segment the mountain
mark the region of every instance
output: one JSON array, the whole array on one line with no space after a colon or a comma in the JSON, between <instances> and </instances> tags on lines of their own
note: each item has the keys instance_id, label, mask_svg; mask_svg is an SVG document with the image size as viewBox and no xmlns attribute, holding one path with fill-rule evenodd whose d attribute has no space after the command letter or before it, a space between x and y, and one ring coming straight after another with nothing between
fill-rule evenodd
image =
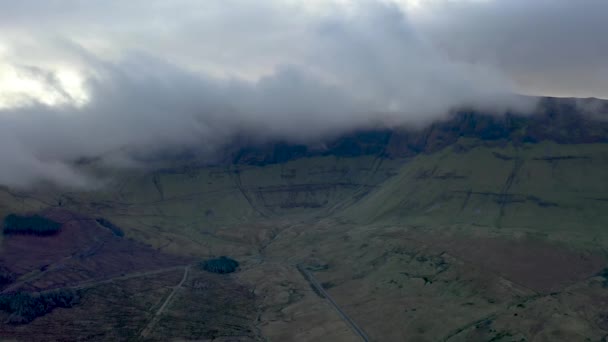
<instances>
[{"instance_id":1,"label":"mountain","mask_svg":"<svg viewBox=\"0 0 608 342\"><path fill-rule=\"evenodd\" d=\"M115 171L108 186L87 192L43 187L28 192L5 188L0 191L0 214L40 215L63 225L59 233L51 236L5 235L0 244L0 284L4 302L0 301L0 321L7 321L50 290L71 289L79 294L78 304L50 309L26 324L2 324L2 337L25 340L87 339L122 340L134 339L351 341L362 336L379 341L406 340L427 341L600 340L608 335L608 320L604 305L608 300L608 230L608 104L603 100L542 98L535 112L493 115L461 110L424 129L401 128L355 131L312 146L275 142L252 144L236 143L227 147L223 159L210 166L188 156L168 163L162 169ZM228 274L207 273L201 265L222 255L238 261L238 270Z\"/></svg>"},{"instance_id":2,"label":"mountain","mask_svg":"<svg viewBox=\"0 0 608 342\"><path fill-rule=\"evenodd\" d=\"M328 141L324 149L311 149L305 145L296 145L279 142L243 147L232 153L232 162L239 164L256 165L264 165L284 162L303 157L323 156L354 157L365 155L378 155L385 158L400 158L411 157L421 153L432 153L454 144L461 138L476 138L482 141L501 143L510 142L517 145L550 141L562 144L601 143L608 142L608 101L593 99L553 98L542 98L533 113L507 113L503 115L494 115L462 110L451 113L444 121L435 123L423 129L410 129L406 127L394 129L356 131Z\"/></svg>"}]
</instances>

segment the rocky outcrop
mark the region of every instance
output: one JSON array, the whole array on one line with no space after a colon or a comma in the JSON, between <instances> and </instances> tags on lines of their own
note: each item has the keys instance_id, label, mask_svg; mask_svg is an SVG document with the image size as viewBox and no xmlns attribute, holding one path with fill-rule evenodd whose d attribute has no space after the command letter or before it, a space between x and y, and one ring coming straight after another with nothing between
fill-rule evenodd
<instances>
[{"instance_id":1,"label":"rocky outcrop","mask_svg":"<svg viewBox=\"0 0 608 342\"><path fill-rule=\"evenodd\" d=\"M431 153L452 145L461 137L476 138L488 144L505 144L510 142L514 144L535 143L548 140L560 143L608 143L608 101L593 99L570 99L544 98L539 101L536 111L530 114L514 113L507 113L503 115L494 115L472 111L455 111L447 120L435 123L426 128L417 130L405 127L391 130L383 129L357 131L332 139L324 144L324 148L313 148L300 144L295 145L282 142L252 144L236 149L232 154L231 162L236 164L261 165L280 163L304 157L331 155L341 157L353 157L365 155L374 155L391 158L411 157L420 153Z\"/></svg>"}]
</instances>

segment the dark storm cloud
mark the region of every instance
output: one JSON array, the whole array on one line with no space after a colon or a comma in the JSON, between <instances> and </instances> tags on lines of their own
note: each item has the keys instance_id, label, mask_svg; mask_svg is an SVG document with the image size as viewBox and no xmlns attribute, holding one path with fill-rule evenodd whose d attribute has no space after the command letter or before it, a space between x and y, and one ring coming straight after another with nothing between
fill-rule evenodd
<instances>
[{"instance_id":1,"label":"dark storm cloud","mask_svg":"<svg viewBox=\"0 0 608 342\"><path fill-rule=\"evenodd\" d=\"M461 25L453 33L441 25L448 13L461 13L464 18L476 18L498 4L464 4L436 3L437 10L417 18L394 5L371 1L356 1L345 7L329 1L323 6L304 9L299 2L268 1L255 3L239 0L198 2L185 0L172 2L152 1L104 2L103 6L83 1L0 1L0 37L6 48L0 59L44 82L60 96L69 97L70 93L62 89L56 73L57 68L73 67L83 75L89 102L83 105L46 106L36 103L0 111L0 157L4 162L0 167L0 183L24 187L40 180L77 186L95 184L94 180L70 165L81 157L101 157L114 165L131 163L133 157L190 147L210 156L235 136L244 134L259 139L279 139L308 143L316 142L351 129L373 126L424 125L444 117L450 109L460 106L474 106L484 110L500 112L513 107L520 109L532 104L512 94L516 89L504 64L482 48L493 24L482 20L477 28ZM462 44L478 50L480 58L451 42L464 32L478 30L478 36L462 39ZM495 34L500 36L509 25L504 24Z\"/></svg>"}]
</instances>

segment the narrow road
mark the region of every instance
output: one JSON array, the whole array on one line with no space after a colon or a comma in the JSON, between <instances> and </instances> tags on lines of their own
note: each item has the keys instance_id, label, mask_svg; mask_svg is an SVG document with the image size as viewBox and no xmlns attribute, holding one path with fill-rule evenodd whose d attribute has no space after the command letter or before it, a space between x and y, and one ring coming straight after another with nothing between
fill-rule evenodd
<instances>
[{"instance_id":1,"label":"narrow road","mask_svg":"<svg viewBox=\"0 0 608 342\"><path fill-rule=\"evenodd\" d=\"M137 272L130 273L110 278L103 279L97 280L93 280L85 281L75 285L72 285L59 288L53 288L48 290L40 291L40 293L45 293L54 291L60 289L67 289L80 290L89 288L118 281L142 277L153 275L160 274L183 268L190 266L184 265L180 266L175 266L159 269L149 271Z\"/></svg>"},{"instance_id":2,"label":"narrow road","mask_svg":"<svg viewBox=\"0 0 608 342\"><path fill-rule=\"evenodd\" d=\"M12 292L16 292L20 288L27 283L32 282L38 279L43 276L49 271L55 269L58 265L62 265L65 262L72 258L72 256L68 256L61 259L55 263L46 265L43 270L39 269L36 269L30 272L25 274L20 277L14 282L1 291L0 294L4 294Z\"/></svg>"},{"instance_id":3,"label":"narrow road","mask_svg":"<svg viewBox=\"0 0 608 342\"><path fill-rule=\"evenodd\" d=\"M369 338L361 328L343 311L333 299L325 290L321 284L319 284L312 274L301 265L297 265L298 270L302 273L308 282L323 296L324 296L331 305L337 312L340 316L351 328L364 342L369 342Z\"/></svg>"},{"instance_id":4,"label":"narrow road","mask_svg":"<svg viewBox=\"0 0 608 342\"><path fill-rule=\"evenodd\" d=\"M146 327L141 331L140 337L145 339L152 331L159 320L161 315L172 300L177 290L181 288L184 283L187 279L189 272L191 266L189 265L184 268L184 273L183 277L178 285L174 287L172 292L169 295L161 306L154 315Z\"/></svg>"},{"instance_id":5,"label":"narrow road","mask_svg":"<svg viewBox=\"0 0 608 342\"><path fill-rule=\"evenodd\" d=\"M110 283L116 281L125 280L129 279L142 277L164 273L186 267L190 267L182 265L183 266L176 266L159 269L150 271L138 272L131 273L118 276L106 279L99 280L89 281L84 282L77 285L65 287L77 290L93 287L104 284Z\"/></svg>"}]
</instances>

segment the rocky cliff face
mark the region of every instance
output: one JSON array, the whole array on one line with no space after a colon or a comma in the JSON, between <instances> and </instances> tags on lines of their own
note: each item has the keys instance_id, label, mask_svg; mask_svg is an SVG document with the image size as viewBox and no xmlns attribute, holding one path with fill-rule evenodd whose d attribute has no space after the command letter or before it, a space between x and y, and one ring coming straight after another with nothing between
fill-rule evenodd
<instances>
[{"instance_id":1,"label":"rocky cliff face","mask_svg":"<svg viewBox=\"0 0 608 342\"><path fill-rule=\"evenodd\" d=\"M509 113L500 116L471 111L461 111L453 113L446 121L436 123L424 129L416 130L405 128L356 131L328 141L323 149L278 142L250 145L236 149L232 154L231 162L236 164L257 165L265 165L279 163L304 157L331 155L342 157L353 157L365 155L375 155L390 158L399 158L415 156L420 153L430 153L435 152L453 144L461 137L467 137L480 139L489 145L498 145L510 142L517 144L550 141L567 144L608 142L608 101L593 99L570 99L542 98L534 113L517 114Z\"/></svg>"}]
</instances>

